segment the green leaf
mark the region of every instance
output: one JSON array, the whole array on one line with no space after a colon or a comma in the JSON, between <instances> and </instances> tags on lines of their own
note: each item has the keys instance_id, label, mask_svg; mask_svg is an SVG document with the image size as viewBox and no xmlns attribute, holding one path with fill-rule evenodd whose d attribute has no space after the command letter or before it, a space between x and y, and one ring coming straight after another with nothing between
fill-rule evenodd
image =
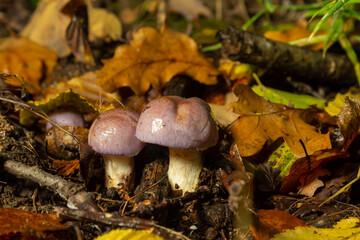
<instances>
[{"instance_id":1,"label":"green leaf","mask_svg":"<svg viewBox=\"0 0 360 240\"><path fill-rule=\"evenodd\" d=\"M323 52L324 57L325 55L327 50L331 45L332 43L336 42L342 33L344 28L344 24L343 15L340 13L342 12L336 12L334 15L333 20L334 22L329 32L325 41Z\"/></svg>"},{"instance_id":2,"label":"green leaf","mask_svg":"<svg viewBox=\"0 0 360 240\"><path fill-rule=\"evenodd\" d=\"M326 101L322 99L319 99L312 96L306 95L295 94L288 92L275 89L263 86L264 85L256 85L252 87L252 88L255 93L266 98L270 101L274 103L278 103L283 104L288 106L292 106L296 108L304 109L308 108L313 105L317 105L317 107L325 107L325 105Z\"/></svg>"},{"instance_id":3,"label":"green leaf","mask_svg":"<svg viewBox=\"0 0 360 240\"><path fill-rule=\"evenodd\" d=\"M273 169L277 169L280 172L279 177L279 181L288 173L293 163L299 158L294 155L286 143L285 141L284 143L279 146L270 156L268 161L270 165L271 165Z\"/></svg>"},{"instance_id":4,"label":"green leaf","mask_svg":"<svg viewBox=\"0 0 360 240\"><path fill-rule=\"evenodd\" d=\"M318 11L325 11L322 9L326 8L325 9L329 8L327 6L331 4L332 5L328 11L327 10L325 15L324 15L316 26L309 38L310 39L313 37L320 28L322 24L328 20L329 18L330 17L337 11L347 2L350 0L337 0L334 4L330 3Z\"/></svg>"}]
</instances>

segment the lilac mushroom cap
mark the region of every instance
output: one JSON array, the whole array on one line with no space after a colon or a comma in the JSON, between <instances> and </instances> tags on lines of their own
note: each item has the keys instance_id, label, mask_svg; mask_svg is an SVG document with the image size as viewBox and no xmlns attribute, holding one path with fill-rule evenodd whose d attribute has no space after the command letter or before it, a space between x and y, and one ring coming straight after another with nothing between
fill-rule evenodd
<instances>
[{"instance_id":1,"label":"lilac mushroom cap","mask_svg":"<svg viewBox=\"0 0 360 240\"><path fill-rule=\"evenodd\" d=\"M165 96L160 98L153 100L146 105L139 119L136 131L136 137L145 142L156 144L169 147L169 159L168 178L172 189L182 190L182 193L195 191L200 173L202 168L202 157L200 151L215 145L218 140L218 132L216 124L211 114L210 108L206 102L196 97L187 99L176 96Z\"/></svg>"},{"instance_id":2,"label":"lilac mushroom cap","mask_svg":"<svg viewBox=\"0 0 360 240\"><path fill-rule=\"evenodd\" d=\"M118 156L125 156L132 157L136 155L141 151L145 144L135 137L135 132L139 117L137 113L127 109L123 108L118 108L109 110L101 114L93 123L89 131L88 144L97 152L103 154Z\"/></svg>"},{"instance_id":3,"label":"lilac mushroom cap","mask_svg":"<svg viewBox=\"0 0 360 240\"><path fill-rule=\"evenodd\" d=\"M203 150L216 144L218 140L218 132L216 124L211 114L210 108L206 102L196 97L186 99L176 96L165 96L157 99L153 100L146 105L140 116L136 132L136 137L145 142L166 146L172 148L192 150Z\"/></svg>"},{"instance_id":4,"label":"lilac mushroom cap","mask_svg":"<svg viewBox=\"0 0 360 240\"><path fill-rule=\"evenodd\" d=\"M62 111L64 112L59 112L51 114L49 117L50 121L51 120L60 126L76 126L83 127L85 126L85 122L83 117L81 114L71 111ZM46 130L48 130L54 125L49 122L47 122L46 126Z\"/></svg>"},{"instance_id":5,"label":"lilac mushroom cap","mask_svg":"<svg viewBox=\"0 0 360 240\"><path fill-rule=\"evenodd\" d=\"M88 143L94 150L102 155L104 160L105 176L105 186L108 188L113 187L117 188L122 184L125 190L132 190L134 183L134 161L133 157L141 151L145 144L135 137L135 133L139 115L133 111L123 108L118 108L107 111L101 114L93 123L89 131L88 139Z\"/></svg>"}]
</instances>

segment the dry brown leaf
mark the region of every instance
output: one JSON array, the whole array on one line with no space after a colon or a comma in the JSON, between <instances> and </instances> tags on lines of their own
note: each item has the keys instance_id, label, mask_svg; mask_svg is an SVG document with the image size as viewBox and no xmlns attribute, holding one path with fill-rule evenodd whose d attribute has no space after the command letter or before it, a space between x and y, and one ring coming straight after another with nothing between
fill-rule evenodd
<instances>
[{"instance_id":1,"label":"dry brown leaf","mask_svg":"<svg viewBox=\"0 0 360 240\"><path fill-rule=\"evenodd\" d=\"M121 24L116 16L104 10L93 8L90 0L79 1L77 0L41 0L38 5L29 22L21 33L21 36L26 37L33 41L54 51L61 57L67 56L70 52L70 48L68 46L66 38L66 30L70 22L72 17L69 11L66 10L67 5L71 2L78 3L83 1L86 5L88 10L89 24L89 39L92 40L99 38L109 37L114 40L118 40L121 35Z\"/></svg>"},{"instance_id":2,"label":"dry brown leaf","mask_svg":"<svg viewBox=\"0 0 360 240\"><path fill-rule=\"evenodd\" d=\"M235 87L234 92L238 96L238 101L228 105L236 113L240 115L238 119L232 124L230 130L237 145L239 149L241 156L251 156L258 153L266 143L270 144L280 138L284 139L292 152L299 157L305 157L305 152L300 142L301 139L304 144L309 155L319 150L331 148L329 133L323 134L318 131L315 127L309 124L315 117L317 110L313 109L294 109L281 104L272 103L254 93L250 87L245 85L239 85Z\"/></svg>"},{"instance_id":3,"label":"dry brown leaf","mask_svg":"<svg viewBox=\"0 0 360 240\"><path fill-rule=\"evenodd\" d=\"M256 240L270 240L275 235L289 229L293 229L296 227L307 227L305 222L285 212L277 210L259 210L254 218L253 224L251 225L251 229L253 233Z\"/></svg>"},{"instance_id":4,"label":"dry brown leaf","mask_svg":"<svg viewBox=\"0 0 360 240\"><path fill-rule=\"evenodd\" d=\"M0 238L3 239L57 239L61 238L61 236L59 232L69 228L59 223L58 219L55 214L44 214L36 213L14 209L0 208ZM56 237L53 235L59 235Z\"/></svg>"},{"instance_id":5,"label":"dry brown leaf","mask_svg":"<svg viewBox=\"0 0 360 240\"><path fill-rule=\"evenodd\" d=\"M355 99L351 100L347 95L345 98L344 106L341 109L340 113L338 115L338 125L342 134L343 134L344 138L344 144L343 148L346 150L357 135L359 134L360 130L360 100Z\"/></svg>"},{"instance_id":6,"label":"dry brown leaf","mask_svg":"<svg viewBox=\"0 0 360 240\"><path fill-rule=\"evenodd\" d=\"M282 180L280 190L281 193L288 193L296 189L299 184L300 177L305 178L307 174L307 183L311 182L312 180L316 178L317 173L315 172L320 171L319 167L330 161L342 158L346 158L350 156L348 152L341 152L336 149L331 149L329 150L325 150L319 151L315 153L308 158L306 157L300 158L293 163L289 171L286 175Z\"/></svg>"},{"instance_id":7,"label":"dry brown leaf","mask_svg":"<svg viewBox=\"0 0 360 240\"><path fill-rule=\"evenodd\" d=\"M300 184L301 184L298 188L298 194L307 196L308 197L313 197L316 191L321 187L325 185L324 182L319 179L319 177L320 177L332 174L326 169L321 168L323 167L319 167L308 173L307 173L301 176L299 180Z\"/></svg>"},{"instance_id":8,"label":"dry brown leaf","mask_svg":"<svg viewBox=\"0 0 360 240\"><path fill-rule=\"evenodd\" d=\"M178 74L184 74L190 76L201 83L208 84L216 84L218 72L200 53L196 44L193 40L184 34L175 32L170 29L165 29L161 32L149 27L144 27L135 32L129 45L123 45L118 47L113 58L108 60L104 60L104 67L98 73L98 83L106 92L112 92L121 87L130 87L137 96L145 93L149 88L151 84L153 88L160 88L166 84L172 77Z\"/></svg>"},{"instance_id":9,"label":"dry brown leaf","mask_svg":"<svg viewBox=\"0 0 360 240\"><path fill-rule=\"evenodd\" d=\"M0 72L5 73L17 74L23 77L25 82L30 86L28 90L33 94L40 91L40 80L52 71L56 63L57 59L56 53L55 53L50 50L24 38L12 38L7 40L0 45ZM16 78L7 78L6 84L20 88L21 84Z\"/></svg>"}]
</instances>

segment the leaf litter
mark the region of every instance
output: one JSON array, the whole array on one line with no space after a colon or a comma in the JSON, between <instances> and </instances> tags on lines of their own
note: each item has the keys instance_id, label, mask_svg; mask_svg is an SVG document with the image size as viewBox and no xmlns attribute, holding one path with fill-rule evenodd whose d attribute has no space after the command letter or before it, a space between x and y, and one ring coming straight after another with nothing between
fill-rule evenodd
<instances>
[{"instance_id":1,"label":"leaf litter","mask_svg":"<svg viewBox=\"0 0 360 240\"><path fill-rule=\"evenodd\" d=\"M57 209L59 219L70 220L90 239L101 235L112 228L130 228L126 233L118 230L102 237L107 240L126 234L136 237L146 236L144 229L155 234L150 237L159 239L207 239L234 238L277 239L330 237L337 239L350 233L357 235L357 218L345 219L332 226L342 214L333 211L336 203L332 202L324 207L320 203L331 198L335 192L342 193L339 199L344 201L346 192L357 179L351 180L358 165L355 161L357 154L352 148L357 143L359 104L354 88L344 95L338 92L334 100L327 103L324 99L279 90L274 88L252 83L254 72L263 74L259 67L229 60L210 54L203 55L192 38L165 25L159 31L150 27L126 28L126 43L121 43L122 27L116 15L95 7L88 1L69 0L54 2L42 0L21 35L33 40L11 38L0 45L0 70L5 73L1 75L1 88L0 157L4 164L4 174L0 179L1 207L21 208L48 213L42 216L56 220L45 224L40 215L35 215L31 225L22 222L30 212L20 213L22 217L14 219L12 234L44 236L50 239L60 239L52 235L60 229L74 236L75 232L64 225L58 225L52 206L73 207L81 210ZM128 107L141 112L144 105L152 99L165 95L170 85L180 88L183 82L173 79L185 77L199 83L197 96L210 100L214 118L218 121L221 138L218 145L204 152L204 168L200 175L199 186L195 192L179 196L176 190L170 191L166 176L168 154L164 148L148 145L137 158L136 175L138 188L131 192L120 189L104 189L102 181L104 176L101 156L87 146L87 129L99 113L115 107ZM213 16L219 17L220 5L214 9L197 1L170 1L169 8L185 17L188 29L200 27L199 16L204 15L210 21ZM68 126L45 131L46 114L67 108L75 108L85 116L87 126L75 130ZM68 63L79 61L93 65L93 70L54 82L49 76L57 62L58 55ZM267 32L264 36L284 42L307 37L312 32L299 22L285 32ZM324 231L306 225L302 219L309 223L320 222L322 217L326 219L328 230ZM118 43L114 54L111 49L98 49L112 42ZM231 91L237 96L237 100L229 104L225 99ZM356 215L359 209L348 207L342 206L342 211ZM77 17L76 27L70 40L67 33ZM77 12L82 6L87 9L88 18ZM269 180L273 184L267 193L263 187ZM322 49L323 43L309 46L314 49ZM160 12L163 1L158 1L155 6ZM88 27L81 27L81 20L89 21ZM353 194L348 196L354 204L358 198ZM38 221L47 226L39 230L36 225ZM24 188L18 185L17 177L26 179L19 182ZM153 14L147 6L143 6L148 14ZM54 16L54 21L47 21L48 16ZM271 204L269 195L277 199ZM16 211L3 209L15 215ZM126 216L114 214L122 211ZM0 217L8 217L3 211ZM349 181L344 190L339 190ZM269 76L263 75L262 82ZM9 233L1 233L2 238Z\"/></svg>"}]
</instances>

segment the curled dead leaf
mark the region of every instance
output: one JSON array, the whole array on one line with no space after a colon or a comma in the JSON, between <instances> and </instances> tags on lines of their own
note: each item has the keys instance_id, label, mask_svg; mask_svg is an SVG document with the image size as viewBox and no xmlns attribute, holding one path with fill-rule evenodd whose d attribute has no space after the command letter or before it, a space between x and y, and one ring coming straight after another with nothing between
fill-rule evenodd
<instances>
[{"instance_id":1,"label":"curled dead leaf","mask_svg":"<svg viewBox=\"0 0 360 240\"><path fill-rule=\"evenodd\" d=\"M184 34L175 32L170 29L165 29L160 32L153 28L145 27L134 33L129 45L118 46L112 59L104 60L104 67L98 71L98 83L106 92L112 92L121 87L130 87L136 95L142 95L150 88L150 84L154 88L160 88L166 84L172 77L178 74L182 74L190 76L201 83L208 84L216 84L218 72L200 53L196 44L193 40Z\"/></svg>"}]
</instances>

